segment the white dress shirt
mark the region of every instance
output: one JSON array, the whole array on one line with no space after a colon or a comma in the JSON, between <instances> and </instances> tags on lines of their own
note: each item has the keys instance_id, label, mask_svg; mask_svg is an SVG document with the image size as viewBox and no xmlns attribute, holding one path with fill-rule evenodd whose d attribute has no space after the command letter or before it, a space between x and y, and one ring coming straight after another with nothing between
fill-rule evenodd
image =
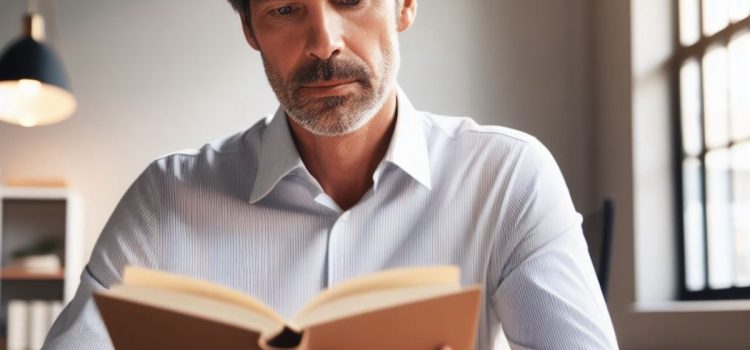
<instances>
[{"instance_id":1,"label":"white dress shirt","mask_svg":"<svg viewBox=\"0 0 750 350\"><path fill-rule=\"evenodd\" d=\"M170 155L154 161L129 188L107 223L82 274L80 289L50 330L45 349L103 349L113 347L90 294L120 281L124 265L139 265L209 280L248 293L289 318L322 289L360 275L390 268L419 265L452 264L460 267L463 285L478 284L484 286L476 349L492 349L501 327L512 349L616 349L615 335L581 232L581 216L575 211L559 168L546 148L532 136L497 126L480 126L469 118L447 117L416 111L400 89L395 131L385 157L374 172L372 187L351 210L342 211L305 168L295 147L284 112L280 109L273 118L262 120L246 131L206 145L197 151Z\"/></svg>"}]
</instances>

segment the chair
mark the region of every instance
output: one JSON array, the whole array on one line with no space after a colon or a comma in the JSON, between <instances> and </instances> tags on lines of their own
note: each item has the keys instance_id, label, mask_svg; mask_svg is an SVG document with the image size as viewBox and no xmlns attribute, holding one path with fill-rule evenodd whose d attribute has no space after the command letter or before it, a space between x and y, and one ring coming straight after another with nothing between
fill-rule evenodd
<instances>
[{"instance_id":1,"label":"chair","mask_svg":"<svg viewBox=\"0 0 750 350\"><path fill-rule=\"evenodd\" d=\"M612 251L612 242L614 218L614 212L615 208L613 199L608 198L603 201L602 209L589 214L584 217L582 226L584 235L603 295L606 300L608 281Z\"/></svg>"}]
</instances>

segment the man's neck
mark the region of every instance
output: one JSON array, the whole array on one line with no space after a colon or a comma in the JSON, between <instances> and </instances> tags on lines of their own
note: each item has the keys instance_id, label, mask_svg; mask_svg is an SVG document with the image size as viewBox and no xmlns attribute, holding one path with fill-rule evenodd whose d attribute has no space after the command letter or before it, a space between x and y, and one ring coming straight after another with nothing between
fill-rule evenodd
<instances>
[{"instance_id":1,"label":"man's neck","mask_svg":"<svg viewBox=\"0 0 750 350\"><path fill-rule=\"evenodd\" d=\"M367 192L373 185L372 178L374 172L386 153L395 127L397 98L394 90L381 109L365 126L354 132L342 136L326 137L315 135L306 130L290 119L289 124L298 151L303 162L313 177L319 182L323 189L338 205L341 209L346 210L355 205Z\"/></svg>"}]
</instances>

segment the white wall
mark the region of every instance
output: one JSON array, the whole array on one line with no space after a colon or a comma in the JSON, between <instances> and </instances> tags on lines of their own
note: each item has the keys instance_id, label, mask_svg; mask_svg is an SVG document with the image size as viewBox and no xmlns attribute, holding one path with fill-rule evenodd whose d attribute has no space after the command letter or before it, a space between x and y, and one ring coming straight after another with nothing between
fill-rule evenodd
<instances>
[{"instance_id":1,"label":"white wall","mask_svg":"<svg viewBox=\"0 0 750 350\"><path fill-rule=\"evenodd\" d=\"M150 160L174 150L199 147L202 143L246 128L276 107L275 99L265 79L259 55L246 46L238 20L225 1L66 0L57 2L59 47L80 104L74 118L57 125L28 129L0 124L0 168L3 178L62 178L85 197L85 251L87 256L106 220L125 189ZM400 81L417 107L439 113L472 116L484 123L501 124L530 132L543 140L557 157L581 211L591 210L592 164L591 156L590 47L587 37L588 0L475 1L431 0L421 2L415 27L402 36L403 68ZM22 0L0 1L0 43L6 43L18 34L18 22L26 4Z\"/></svg>"}]
</instances>

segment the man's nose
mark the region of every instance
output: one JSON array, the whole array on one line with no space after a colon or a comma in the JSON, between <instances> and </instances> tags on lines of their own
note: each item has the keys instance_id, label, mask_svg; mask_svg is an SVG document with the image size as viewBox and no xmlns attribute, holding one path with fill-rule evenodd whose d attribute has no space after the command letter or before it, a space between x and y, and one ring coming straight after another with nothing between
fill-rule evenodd
<instances>
[{"instance_id":1,"label":"man's nose","mask_svg":"<svg viewBox=\"0 0 750 350\"><path fill-rule=\"evenodd\" d=\"M310 26L308 34L307 47L307 54L309 58L325 60L339 54L344 46L343 35L343 22L341 17L336 10L326 6L323 6L310 12Z\"/></svg>"}]
</instances>

